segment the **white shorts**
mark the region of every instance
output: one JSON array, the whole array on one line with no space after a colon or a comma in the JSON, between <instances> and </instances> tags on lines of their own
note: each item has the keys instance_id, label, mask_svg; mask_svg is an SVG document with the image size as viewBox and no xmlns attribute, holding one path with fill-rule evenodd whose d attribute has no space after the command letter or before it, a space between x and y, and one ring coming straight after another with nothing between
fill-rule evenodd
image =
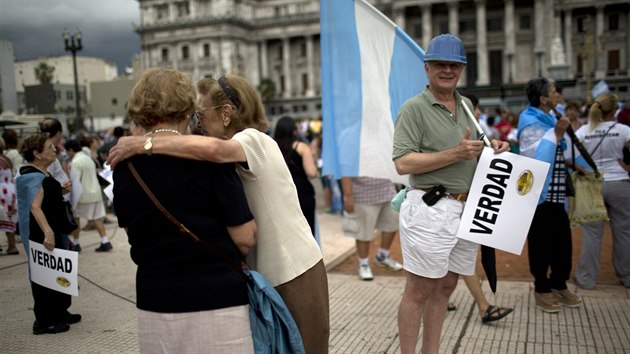
<instances>
[{"instance_id":1,"label":"white shorts","mask_svg":"<svg viewBox=\"0 0 630 354\"><path fill-rule=\"evenodd\" d=\"M76 208L75 213L75 217L83 218L89 220L97 220L105 217L105 210L104 205L102 201L99 202L83 204L79 203Z\"/></svg>"},{"instance_id":2,"label":"white shorts","mask_svg":"<svg viewBox=\"0 0 630 354\"><path fill-rule=\"evenodd\" d=\"M416 275L435 279L444 277L448 271L464 275L473 275L475 271L478 245L469 241L458 239L456 235L465 203L449 198L442 198L433 206L426 205L421 198L426 192L419 190L412 190L407 193L405 201L401 204L400 217L400 236L404 269Z\"/></svg>"},{"instance_id":3,"label":"white shorts","mask_svg":"<svg viewBox=\"0 0 630 354\"><path fill-rule=\"evenodd\" d=\"M398 231L399 226L398 215L391 209L390 202L385 202L378 204L360 204L356 203L353 214L356 219L358 225L357 232L348 232L344 230L346 236L352 237L358 240L367 242L372 241L375 237L375 228L382 232L393 232Z\"/></svg>"}]
</instances>

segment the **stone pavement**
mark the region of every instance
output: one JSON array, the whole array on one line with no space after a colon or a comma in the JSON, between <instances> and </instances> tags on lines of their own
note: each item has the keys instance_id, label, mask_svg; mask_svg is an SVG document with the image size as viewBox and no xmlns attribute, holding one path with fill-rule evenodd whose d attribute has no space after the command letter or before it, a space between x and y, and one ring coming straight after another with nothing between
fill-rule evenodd
<instances>
[{"instance_id":1,"label":"stone pavement","mask_svg":"<svg viewBox=\"0 0 630 354\"><path fill-rule=\"evenodd\" d=\"M69 352L90 353L138 353L135 312L135 267L129 256L129 248L124 231L109 223L107 228L115 249L110 253L94 253L99 240L95 231L82 232L82 251L79 264L80 296L74 297L71 312L82 314L83 320L63 334L34 336L31 331L33 320L31 291L27 279L26 259L22 247L20 256L0 255L0 353L65 353ZM482 325L472 299L464 285L460 284L451 298L459 308L448 314L443 329L442 352L449 353L630 353L630 291L620 286L599 286L593 291L577 290L584 299L584 305L576 309L565 308L558 314L545 314L535 308L531 283L500 281L498 292L498 304L514 306L515 312L505 319L490 325ZM356 275L329 272L331 323L330 353L350 354L359 353L399 353L396 318L398 305L404 286L404 276L380 276L369 282L361 282ZM354 241L341 235L339 215L319 214L324 257L329 270L354 251Z\"/></svg>"}]
</instances>

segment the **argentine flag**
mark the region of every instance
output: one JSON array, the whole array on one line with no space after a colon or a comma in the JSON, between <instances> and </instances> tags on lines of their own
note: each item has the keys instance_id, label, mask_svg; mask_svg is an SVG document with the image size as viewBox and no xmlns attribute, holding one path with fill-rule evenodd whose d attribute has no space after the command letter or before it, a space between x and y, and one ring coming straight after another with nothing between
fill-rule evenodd
<instances>
[{"instance_id":1,"label":"argentine flag","mask_svg":"<svg viewBox=\"0 0 630 354\"><path fill-rule=\"evenodd\" d=\"M333 174L335 178L361 176L386 178L398 183L408 183L407 178L397 175L392 158L394 123L399 109L406 100L420 93L428 82L424 69L424 51L399 27L365 0L321 0L320 6L323 137L323 175Z\"/></svg>"}]
</instances>

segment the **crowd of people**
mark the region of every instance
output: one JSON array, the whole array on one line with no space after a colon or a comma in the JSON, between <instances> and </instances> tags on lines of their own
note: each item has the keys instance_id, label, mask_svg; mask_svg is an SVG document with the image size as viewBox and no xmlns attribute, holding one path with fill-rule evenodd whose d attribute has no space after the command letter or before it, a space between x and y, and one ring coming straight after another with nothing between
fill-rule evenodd
<instances>
[{"instance_id":1,"label":"crowd of people","mask_svg":"<svg viewBox=\"0 0 630 354\"><path fill-rule=\"evenodd\" d=\"M81 252L80 220L91 222L102 240L95 252L109 252L114 250L103 224L108 207L99 173L106 161L114 168L113 208L129 239L132 260L138 265L136 280L138 334L141 352L189 352L254 353L254 341L250 327L246 282L236 270L244 263L261 273L277 291L297 325L306 353L327 353L330 328L327 278L317 234L314 181L321 170L321 134L305 137L308 130L287 116L275 123L271 137L260 98L252 84L236 74L202 79L195 86L187 75L174 69L154 68L144 72L134 87L128 105L130 137L118 126L105 141L98 136L81 135L63 142L62 124L54 118L44 118L39 131L20 140L16 132L5 128L0 141L0 230L7 234L7 255L20 254L15 241L18 231L27 256L30 241L40 243L50 252L55 248ZM381 240L372 263L395 272L405 270L406 283L397 314L401 353L415 353L422 323L422 352L437 353L450 296L461 274L477 305L482 323L498 321L514 310L489 303L480 288L476 269L478 245L455 236L486 136L495 155L508 151L550 163L550 170L527 236L530 271L534 279L535 305L544 312L557 313L563 307L579 307L583 300L567 287L572 268L571 227L566 209L568 170L587 168L567 159L571 144L566 129L573 129L605 176L602 190L613 234L613 264L623 286L630 287L630 184L628 152L630 145L630 107L620 106L618 97L608 93L598 96L589 108L572 101L563 102L562 89L547 77L534 78L524 86L528 104L517 116L507 107L498 107L492 116L479 107L478 97L457 91L457 84L467 63L463 42L448 33L432 39L425 54L426 89L402 105L395 123L392 159L398 173L410 177L398 215L389 204L401 187L388 180L364 176L335 176L338 180L325 178L323 188L339 185L345 234L355 239L358 257L357 274L361 280L373 280L369 248L378 236ZM69 312L70 297L31 281L35 318L33 334L65 332L82 318ZM598 277L604 221L583 224L583 244L574 282L583 289L594 289ZM79 228L68 230L59 212L70 202ZM217 247L213 253L182 235L182 228ZM389 254L397 233L401 240L402 264ZM334 209L332 193L325 198L328 209Z\"/></svg>"},{"instance_id":2,"label":"crowd of people","mask_svg":"<svg viewBox=\"0 0 630 354\"><path fill-rule=\"evenodd\" d=\"M63 142L63 126L59 120L49 117L40 122L38 132L21 137L15 130L5 128L0 139L0 230L5 232L7 239L6 255L20 255L17 243L21 242L28 258L30 241L40 243L51 252L54 248L81 252L78 236L81 227L69 226L62 221L68 219L65 214L66 203L70 203L76 225L81 226L81 219L95 221L103 243L95 251L106 252L112 248L102 223L105 213L103 187L96 182L105 154L100 160L95 151L102 143L102 137L82 135ZM69 330L69 325L81 321L81 315L69 313L70 295L65 295L31 281L35 319L33 326L33 334L57 333Z\"/></svg>"}]
</instances>

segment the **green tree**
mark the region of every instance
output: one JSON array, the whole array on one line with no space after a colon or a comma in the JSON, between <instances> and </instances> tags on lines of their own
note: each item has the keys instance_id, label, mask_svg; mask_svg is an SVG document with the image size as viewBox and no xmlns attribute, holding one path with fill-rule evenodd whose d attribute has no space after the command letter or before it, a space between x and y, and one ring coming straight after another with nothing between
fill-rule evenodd
<instances>
[{"instance_id":1,"label":"green tree","mask_svg":"<svg viewBox=\"0 0 630 354\"><path fill-rule=\"evenodd\" d=\"M276 85L274 81L268 78L262 78L260 83L257 88L261 96L261 98L263 102L264 103L268 101L275 96L276 92Z\"/></svg>"},{"instance_id":2,"label":"green tree","mask_svg":"<svg viewBox=\"0 0 630 354\"><path fill-rule=\"evenodd\" d=\"M34 70L35 74L36 77L41 84L48 84L52 82L54 75L55 68L54 66L50 66L44 62L40 62L38 66L36 66Z\"/></svg>"}]
</instances>

